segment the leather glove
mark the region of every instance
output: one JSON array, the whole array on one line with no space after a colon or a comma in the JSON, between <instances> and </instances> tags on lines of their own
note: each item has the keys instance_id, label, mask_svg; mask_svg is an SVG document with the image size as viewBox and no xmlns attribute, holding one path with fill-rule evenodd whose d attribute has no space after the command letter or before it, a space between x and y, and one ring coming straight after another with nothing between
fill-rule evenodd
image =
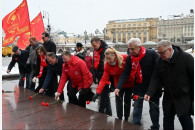
<instances>
[{"instance_id":1,"label":"leather glove","mask_svg":"<svg viewBox=\"0 0 195 130\"><path fill-rule=\"evenodd\" d=\"M94 101L94 103L99 96L99 94L97 93L93 96L92 101Z\"/></svg>"},{"instance_id":2,"label":"leather glove","mask_svg":"<svg viewBox=\"0 0 195 130\"><path fill-rule=\"evenodd\" d=\"M32 82L34 82L35 83L37 78L35 76L32 80Z\"/></svg>"}]
</instances>

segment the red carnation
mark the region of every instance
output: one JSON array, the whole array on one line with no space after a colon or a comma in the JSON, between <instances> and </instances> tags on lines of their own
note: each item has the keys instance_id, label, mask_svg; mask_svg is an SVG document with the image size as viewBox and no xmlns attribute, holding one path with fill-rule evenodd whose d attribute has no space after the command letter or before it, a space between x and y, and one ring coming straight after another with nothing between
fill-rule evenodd
<instances>
[{"instance_id":1,"label":"red carnation","mask_svg":"<svg viewBox=\"0 0 195 130\"><path fill-rule=\"evenodd\" d=\"M45 106L46 105L45 102L40 103L43 105L41 106Z\"/></svg>"},{"instance_id":2,"label":"red carnation","mask_svg":"<svg viewBox=\"0 0 195 130\"><path fill-rule=\"evenodd\" d=\"M29 99L32 100L32 96L29 96Z\"/></svg>"},{"instance_id":3,"label":"red carnation","mask_svg":"<svg viewBox=\"0 0 195 130\"><path fill-rule=\"evenodd\" d=\"M49 103L44 104L48 107L49 105Z\"/></svg>"},{"instance_id":4,"label":"red carnation","mask_svg":"<svg viewBox=\"0 0 195 130\"><path fill-rule=\"evenodd\" d=\"M19 59L15 58L16 61Z\"/></svg>"},{"instance_id":5,"label":"red carnation","mask_svg":"<svg viewBox=\"0 0 195 130\"><path fill-rule=\"evenodd\" d=\"M24 76L23 81L25 81L25 77Z\"/></svg>"},{"instance_id":6,"label":"red carnation","mask_svg":"<svg viewBox=\"0 0 195 130\"><path fill-rule=\"evenodd\" d=\"M133 98L135 100L139 99L138 98L138 95L134 95Z\"/></svg>"},{"instance_id":7,"label":"red carnation","mask_svg":"<svg viewBox=\"0 0 195 130\"><path fill-rule=\"evenodd\" d=\"M87 105L90 104L90 101L87 101L86 103Z\"/></svg>"}]
</instances>

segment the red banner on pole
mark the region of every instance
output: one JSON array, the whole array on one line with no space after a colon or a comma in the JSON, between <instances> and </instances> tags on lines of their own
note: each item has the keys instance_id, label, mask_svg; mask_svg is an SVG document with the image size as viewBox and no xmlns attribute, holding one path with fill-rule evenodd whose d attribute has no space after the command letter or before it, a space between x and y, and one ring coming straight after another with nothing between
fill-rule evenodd
<instances>
[{"instance_id":1,"label":"red banner on pole","mask_svg":"<svg viewBox=\"0 0 195 130\"><path fill-rule=\"evenodd\" d=\"M2 46L5 46L10 44L14 41L16 37L23 34L27 32L30 32L30 26L29 13L28 9L27 2L26 0L22 0L24 1L15 9L12 12L5 16L3 20L2 21L2 27L6 35L3 42Z\"/></svg>"}]
</instances>

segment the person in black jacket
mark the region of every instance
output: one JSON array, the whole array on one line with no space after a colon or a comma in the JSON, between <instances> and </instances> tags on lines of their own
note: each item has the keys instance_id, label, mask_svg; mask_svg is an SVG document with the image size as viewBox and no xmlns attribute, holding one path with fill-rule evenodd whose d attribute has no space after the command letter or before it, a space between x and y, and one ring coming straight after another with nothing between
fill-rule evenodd
<instances>
[{"instance_id":1,"label":"person in black jacket","mask_svg":"<svg viewBox=\"0 0 195 130\"><path fill-rule=\"evenodd\" d=\"M193 121L191 117L191 114L193 114L194 108L194 59L191 55L187 53L182 51L180 47L172 45L171 44L168 40L163 40L158 43L157 47L157 51L160 57L156 60L156 63L153 75L150 84L149 88L144 98L149 101L157 91L157 89L163 86L164 90L163 103L163 124L164 130L174 130L174 119L176 114L177 114L183 130L193 130Z\"/></svg>"},{"instance_id":2,"label":"person in black jacket","mask_svg":"<svg viewBox=\"0 0 195 130\"><path fill-rule=\"evenodd\" d=\"M46 56L47 60L48 63L46 64L48 65L47 68L47 73L43 84L41 90L40 88L39 93L43 93L45 90L45 93L46 95L54 97L55 96L55 92L57 92L58 83L53 86L49 85L53 82L52 78L53 80L53 75L56 74L60 76L61 78L62 73L62 69L63 61L62 56L55 56L57 55L53 52L47 52ZM60 100L64 100L64 94L61 94L60 96ZM48 87L52 87L53 88L48 88Z\"/></svg>"},{"instance_id":3,"label":"person in black jacket","mask_svg":"<svg viewBox=\"0 0 195 130\"><path fill-rule=\"evenodd\" d=\"M93 61L94 73L93 71L94 81L95 83L99 83L99 82L101 79L103 75L104 69L104 61L105 57L104 53L108 47L108 46L104 41L99 39L98 37L95 37L91 39L91 45L92 45L94 49L93 56ZM106 85L103 90L101 94L101 98L100 103L99 112L104 113L111 116L112 114L111 106L110 102L109 93L109 85ZM96 94L95 97L96 97L100 96Z\"/></svg>"},{"instance_id":4,"label":"person in black jacket","mask_svg":"<svg viewBox=\"0 0 195 130\"><path fill-rule=\"evenodd\" d=\"M141 44L141 40L138 38L131 38L128 42L129 46L130 54L127 58L126 63L124 70L121 75L117 84L117 86L115 90L115 93L117 96L121 88L125 82L127 78L131 75L132 79L133 77L135 82L134 87L134 94L139 95L137 96L143 97L146 92L148 89L151 77L154 69L155 63L155 61L158 56L158 54L153 50L149 49L145 49ZM159 129L160 125L159 124L159 114L160 116L159 108L155 105L159 106L159 97L160 99L162 93L160 89L159 89L157 94L154 96L152 100L156 105L152 104L154 103L149 102L150 109L149 111L152 123L151 129ZM133 119L134 124L142 125L140 123L142 115L143 103L143 98L137 98L139 99L134 102Z\"/></svg>"},{"instance_id":5,"label":"person in black jacket","mask_svg":"<svg viewBox=\"0 0 195 130\"><path fill-rule=\"evenodd\" d=\"M26 65L26 62L29 56L29 51L25 50L21 50L17 47L19 46L14 46L12 51L14 52L14 55L12 55L12 59L10 63L6 72L9 73L17 61L20 75L19 83L19 87L24 87L24 82L26 76L26 88L30 89L28 88L30 87L29 84L30 80L29 82L30 71L30 67Z\"/></svg>"},{"instance_id":6,"label":"person in black jacket","mask_svg":"<svg viewBox=\"0 0 195 130\"><path fill-rule=\"evenodd\" d=\"M85 61L86 52L83 47L82 43L78 42L76 45L76 51L75 56L77 56L81 59Z\"/></svg>"},{"instance_id":7,"label":"person in black jacket","mask_svg":"<svg viewBox=\"0 0 195 130\"><path fill-rule=\"evenodd\" d=\"M44 42L43 45L47 52L54 52L56 55L56 46L54 42L50 40L49 35L47 32L43 32L45 33L42 33L42 38Z\"/></svg>"}]
</instances>

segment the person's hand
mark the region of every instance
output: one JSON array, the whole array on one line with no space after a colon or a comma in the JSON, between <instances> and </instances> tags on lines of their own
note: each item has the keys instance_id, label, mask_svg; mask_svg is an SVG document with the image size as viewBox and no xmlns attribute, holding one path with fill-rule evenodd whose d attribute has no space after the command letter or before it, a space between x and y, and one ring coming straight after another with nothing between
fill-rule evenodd
<instances>
[{"instance_id":1,"label":"person's hand","mask_svg":"<svg viewBox=\"0 0 195 130\"><path fill-rule=\"evenodd\" d=\"M97 93L92 97L92 101L94 101L94 103L99 96L99 94Z\"/></svg>"},{"instance_id":2,"label":"person's hand","mask_svg":"<svg viewBox=\"0 0 195 130\"><path fill-rule=\"evenodd\" d=\"M34 82L35 83L37 78L35 76L32 80L32 82Z\"/></svg>"},{"instance_id":3,"label":"person's hand","mask_svg":"<svg viewBox=\"0 0 195 130\"><path fill-rule=\"evenodd\" d=\"M119 91L119 89L115 89L114 93L115 91L115 95L119 96L120 89Z\"/></svg>"},{"instance_id":4,"label":"person's hand","mask_svg":"<svg viewBox=\"0 0 195 130\"><path fill-rule=\"evenodd\" d=\"M57 92L56 92L55 96L55 100L59 100L58 99L61 94Z\"/></svg>"},{"instance_id":5,"label":"person's hand","mask_svg":"<svg viewBox=\"0 0 195 130\"><path fill-rule=\"evenodd\" d=\"M145 93L144 100L149 101L150 100L150 96L146 94Z\"/></svg>"},{"instance_id":6,"label":"person's hand","mask_svg":"<svg viewBox=\"0 0 195 130\"><path fill-rule=\"evenodd\" d=\"M39 93L43 93L44 91L44 89L42 87L39 91Z\"/></svg>"},{"instance_id":7,"label":"person's hand","mask_svg":"<svg viewBox=\"0 0 195 130\"><path fill-rule=\"evenodd\" d=\"M8 73L11 71L9 70L5 71Z\"/></svg>"}]
</instances>

